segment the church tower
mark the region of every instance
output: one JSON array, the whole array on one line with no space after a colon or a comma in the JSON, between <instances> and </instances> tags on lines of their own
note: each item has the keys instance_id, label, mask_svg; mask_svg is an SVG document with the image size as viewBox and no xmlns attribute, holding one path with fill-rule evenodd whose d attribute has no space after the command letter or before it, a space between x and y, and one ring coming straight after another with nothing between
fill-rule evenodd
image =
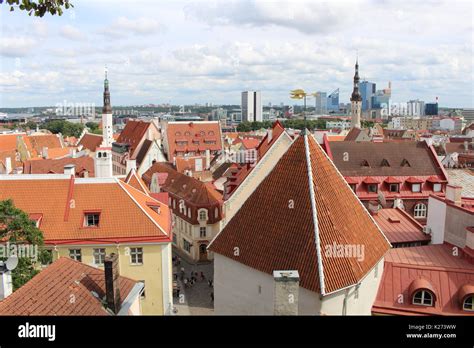
<instances>
[{"instance_id":1,"label":"church tower","mask_svg":"<svg viewBox=\"0 0 474 348\"><path fill-rule=\"evenodd\" d=\"M107 76L107 69L105 73L102 118L102 125L103 139L101 145L96 149L95 156L95 177L113 177L112 164L112 154L113 132L113 128L112 109L110 101L110 97L109 84Z\"/></svg>"},{"instance_id":2,"label":"church tower","mask_svg":"<svg viewBox=\"0 0 474 348\"><path fill-rule=\"evenodd\" d=\"M359 80L360 82L358 67L359 69L358 62L357 58L355 66L355 72L353 86L353 91L351 97L351 128L361 128L361 114L362 98L359 91Z\"/></svg>"}]
</instances>

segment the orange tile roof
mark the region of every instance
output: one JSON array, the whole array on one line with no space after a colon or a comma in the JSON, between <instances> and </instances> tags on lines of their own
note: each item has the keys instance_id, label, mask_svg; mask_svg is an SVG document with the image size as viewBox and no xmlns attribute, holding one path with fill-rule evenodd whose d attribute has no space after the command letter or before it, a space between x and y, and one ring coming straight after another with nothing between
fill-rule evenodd
<instances>
[{"instance_id":1,"label":"orange tile roof","mask_svg":"<svg viewBox=\"0 0 474 348\"><path fill-rule=\"evenodd\" d=\"M458 256L454 256L450 245L443 244L391 249L386 255L383 276L378 291L377 297L372 308L372 313L380 314L407 315L474 315L474 312L463 311L461 306L462 290L474 285L474 264L462 257L462 251ZM424 283L428 282L436 298L434 306L422 306L412 304L413 291L421 277ZM400 302L400 295L404 297Z\"/></svg>"},{"instance_id":2,"label":"orange tile roof","mask_svg":"<svg viewBox=\"0 0 474 348\"><path fill-rule=\"evenodd\" d=\"M11 151L16 150L17 146L17 139L19 136L23 136L26 134L24 133L20 133L16 134L0 134L0 152L7 151Z\"/></svg>"},{"instance_id":3,"label":"orange tile roof","mask_svg":"<svg viewBox=\"0 0 474 348\"><path fill-rule=\"evenodd\" d=\"M82 145L83 149L87 149L92 152L95 152L97 147L101 145L103 139L102 135L98 135L90 133L85 133L78 143L78 146Z\"/></svg>"},{"instance_id":4,"label":"orange tile roof","mask_svg":"<svg viewBox=\"0 0 474 348\"><path fill-rule=\"evenodd\" d=\"M176 157L176 170L180 173L184 173L186 169L187 170L192 170L190 171L195 172L195 166L197 158L202 160L202 171L206 170L206 156L194 156L192 157Z\"/></svg>"},{"instance_id":5,"label":"orange tile roof","mask_svg":"<svg viewBox=\"0 0 474 348\"><path fill-rule=\"evenodd\" d=\"M75 171L77 177L83 177L85 171L87 171L90 177L94 177L94 158L87 156L82 157L74 158L69 157L60 159L50 159L28 160L23 163L23 174L52 174L50 173L60 174L64 173L64 166L71 164L75 164Z\"/></svg>"},{"instance_id":6,"label":"orange tile roof","mask_svg":"<svg viewBox=\"0 0 474 348\"><path fill-rule=\"evenodd\" d=\"M53 149L54 148L62 148L63 146L60 137L56 134L45 134L41 135L31 135L23 137L25 144L32 157L41 156L43 148Z\"/></svg>"},{"instance_id":7,"label":"orange tile roof","mask_svg":"<svg viewBox=\"0 0 474 348\"><path fill-rule=\"evenodd\" d=\"M301 135L293 143L287 151L278 161L274 168L254 191L240 209L210 245L210 250L263 272L270 274L275 270L299 270L301 287L323 294L328 294L359 282L380 260L390 247L390 245L330 160L311 135ZM359 261L356 257L332 257L327 252L334 244L364 246L364 259ZM318 242L315 237L318 235L321 259L318 258ZM240 248L239 256L234 255L234 247ZM310 183L315 188L311 194ZM321 275L318 270L319 266L323 270ZM324 284L320 281L324 277Z\"/></svg>"},{"instance_id":8,"label":"orange tile roof","mask_svg":"<svg viewBox=\"0 0 474 348\"><path fill-rule=\"evenodd\" d=\"M131 186L147 195L150 195L150 192L148 188L144 182L137 174L135 170L131 170L128 174L124 181L125 182Z\"/></svg>"},{"instance_id":9,"label":"orange tile roof","mask_svg":"<svg viewBox=\"0 0 474 348\"><path fill-rule=\"evenodd\" d=\"M71 152L73 148L69 147L65 147L63 148L49 148L47 152L47 158L51 159L55 159L63 157L70 155Z\"/></svg>"},{"instance_id":10,"label":"orange tile roof","mask_svg":"<svg viewBox=\"0 0 474 348\"><path fill-rule=\"evenodd\" d=\"M136 240L147 241L168 241L170 234L170 211L168 206L158 202L149 196L116 178L91 178L65 179L63 175L59 176L47 175L40 176L30 175L9 176L0 178L0 200L11 198L16 206L28 213L42 213L43 217L40 228L43 232L46 244L79 243L100 244L106 241L112 243ZM100 212L100 220L99 227L84 227L84 212ZM161 205L161 214L157 213L149 207L148 203Z\"/></svg>"},{"instance_id":11,"label":"orange tile roof","mask_svg":"<svg viewBox=\"0 0 474 348\"><path fill-rule=\"evenodd\" d=\"M46 268L15 292L0 302L0 315L8 315L31 316L45 315L49 316L58 315L80 316L85 315L110 315L102 304L101 299L105 297L105 284L104 271L65 257L61 257ZM137 282L119 275L120 298L125 299ZM96 293L100 298L95 297L92 292Z\"/></svg>"},{"instance_id":12,"label":"orange tile roof","mask_svg":"<svg viewBox=\"0 0 474 348\"><path fill-rule=\"evenodd\" d=\"M222 150L222 138L220 124L218 121L206 121L204 122L169 122L167 128L168 155L170 162L173 156L176 156L176 152L181 152L196 151L196 149L191 149L191 147L199 146L197 150L203 152L208 149L211 151L218 151ZM185 146L179 147L177 143L179 141L184 141L188 142ZM212 139L216 144L208 144L204 142ZM190 146L190 150L185 149Z\"/></svg>"},{"instance_id":13,"label":"orange tile roof","mask_svg":"<svg viewBox=\"0 0 474 348\"><path fill-rule=\"evenodd\" d=\"M256 148L259 144L261 140L262 139L256 138L242 138L241 141L244 148L247 149L247 150Z\"/></svg>"},{"instance_id":14,"label":"orange tile roof","mask_svg":"<svg viewBox=\"0 0 474 348\"><path fill-rule=\"evenodd\" d=\"M378 210L377 214L372 215L374 219L388 240L393 244L399 243L420 242L429 242L432 238L423 232L423 226L420 224L406 212L398 208L387 208Z\"/></svg>"}]
</instances>

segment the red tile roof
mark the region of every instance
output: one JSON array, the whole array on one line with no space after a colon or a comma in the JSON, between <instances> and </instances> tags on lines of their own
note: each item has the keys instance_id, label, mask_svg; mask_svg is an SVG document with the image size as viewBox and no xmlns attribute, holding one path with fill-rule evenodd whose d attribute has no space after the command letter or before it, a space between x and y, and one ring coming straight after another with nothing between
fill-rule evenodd
<instances>
[{"instance_id":1,"label":"red tile roof","mask_svg":"<svg viewBox=\"0 0 474 348\"><path fill-rule=\"evenodd\" d=\"M28 213L42 213L43 217L40 228L43 232L46 244L51 245L65 243L79 243L100 244L141 240L146 241L169 241L171 223L168 206L161 204L161 214L157 213L150 208L148 203L159 203L149 196L116 178L63 179L63 175L59 177L48 175L44 176L24 175L10 176L0 178L0 200L11 198L16 206ZM84 227L84 212L96 211L101 213L99 227L90 228Z\"/></svg>"},{"instance_id":2,"label":"red tile roof","mask_svg":"<svg viewBox=\"0 0 474 348\"><path fill-rule=\"evenodd\" d=\"M87 149L91 152L95 152L97 147L100 147L101 143L102 143L103 139L102 135L100 135L89 133L85 133L78 143L78 148L81 144L83 148L83 149Z\"/></svg>"},{"instance_id":3,"label":"red tile roof","mask_svg":"<svg viewBox=\"0 0 474 348\"><path fill-rule=\"evenodd\" d=\"M177 152L193 152L197 151L204 152L208 149L213 152L222 150L222 138L220 124L218 121L208 121L204 122L168 122L166 133L168 145L168 154L170 162L174 156L177 156ZM186 142L185 146L178 144L178 142ZM215 144L206 143L206 141L213 141Z\"/></svg>"},{"instance_id":4,"label":"red tile roof","mask_svg":"<svg viewBox=\"0 0 474 348\"><path fill-rule=\"evenodd\" d=\"M152 123L138 120L129 119L126 124L124 128L117 139L117 143L126 144L130 145L130 154L133 154L139 144L142 140Z\"/></svg>"},{"instance_id":5,"label":"red tile roof","mask_svg":"<svg viewBox=\"0 0 474 348\"><path fill-rule=\"evenodd\" d=\"M54 148L64 148L60 138L57 134L46 134L44 135L31 135L23 137L25 144L32 157L42 156L41 155L44 148L48 148L48 150Z\"/></svg>"},{"instance_id":6,"label":"red tile roof","mask_svg":"<svg viewBox=\"0 0 474 348\"><path fill-rule=\"evenodd\" d=\"M302 287L323 294L327 294L357 283L380 261L390 245L327 156L311 135L298 137L268 175L254 191L240 209L210 245L210 250L263 272L270 274L275 270L298 270ZM333 242L339 245L355 245L364 246L364 259L359 261L354 257L331 257L328 252L333 246ZM318 236L322 259L318 259L318 244L316 236ZM239 247L239 256L235 256L234 249ZM324 291L321 281L324 275ZM315 188L311 194L310 184ZM318 270L319 266L323 271L321 275ZM306 156L310 157L309 164Z\"/></svg>"},{"instance_id":7,"label":"red tile roof","mask_svg":"<svg viewBox=\"0 0 474 348\"><path fill-rule=\"evenodd\" d=\"M397 208L387 208L378 210L377 214L372 215L378 225L391 244L415 242L429 242L432 238L423 232L423 226L419 223L407 213L401 209Z\"/></svg>"},{"instance_id":8,"label":"red tile roof","mask_svg":"<svg viewBox=\"0 0 474 348\"><path fill-rule=\"evenodd\" d=\"M466 295L461 289L471 289L474 284L474 265L462 257L462 253L455 257L450 246L444 244L392 249L386 254L384 271L372 312L376 314L411 315L474 315L474 312L463 311L461 305L462 297ZM436 297L434 307L416 305L412 304L413 290L430 287Z\"/></svg>"},{"instance_id":9,"label":"red tile roof","mask_svg":"<svg viewBox=\"0 0 474 348\"><path fill-rule=\"evenodd\" d=\"M101 301L105 296L105 286L104 271L73 260L69 258L61 257L46 268L15 292L0 302L0 315L36 316L41 315L51 316L58 315L78 316L87 315L110 315L104 307ZM119 280L120 296L124 300L137 282L120 275ZM100 297L94 296L93 292Z\"/></svg>"},{"instance_id":10,"label":"red tile roof","mask_svg":"<svg viewBox=\"0 0 474 348\"><path fill-rule=\"evenodd\" d=\"M201 171L207 170L206 169L206 156L194 156L192 157L176 157L176 169L179 173L183 173L187 170L191 170L193 172L197 171L195 169L196 160L200 159L202 164L201 169L202 167Z\"/></svg>"},{"instance_id":11,"label":"red tile roof","mask_svg":"<svg viewBox=\"0 0 474 348\"><path fill-rule=\"evenodd\" d=\"M150 187L152 179L153 173L167 174L166 179L163 175L162 177L165 181L159 186L165 190L165 191L183 199L188 203L190 203L196 206L203 206L219 204L222 199L222 195L211 186L192 177L180 173L173 169L169 164L157 162L149 170L144 173L142 177L145 183Z\"/></svg>"},{"instance_id":12,"label":"red tile roof","mask_svg":"<svg viewBox=\"0 0 474 348\"><path fill-rule=\"evenodd\" d=\"M76 177L84 177L84 174L87 170L89 178L94 176L94 158L87 156L82 157L74 158L69 157L61 159L45 159L29 161L25 161L23 164L23 174L60 174L64 173L64 166L74 164L75 168Z\"/></svg>"},{"instance_id":13,"label":"red tile roof","mask_svg":"<svg viewBox=\"0 0 474 348\"><path fill-rule=\"evenodd\" d=\"M0 134L0 152L7 151L15 151L17 147L17 138L26 134L24 133L17 133L15 134Z\"/></svg>"}]
</instances>

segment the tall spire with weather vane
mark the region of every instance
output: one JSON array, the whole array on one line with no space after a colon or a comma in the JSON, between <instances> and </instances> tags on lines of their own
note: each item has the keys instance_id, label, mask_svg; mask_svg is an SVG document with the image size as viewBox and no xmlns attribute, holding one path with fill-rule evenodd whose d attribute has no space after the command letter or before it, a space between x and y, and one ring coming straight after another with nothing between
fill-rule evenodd
<instances>
[{"instance_id":1,"label":"tall spire with weather vane","mask_svg":"<svg viewBox=\"0 0 474 348\"><path fill-rule=\"evenodd\" d=\"M359 89L359 82L360 80L359 75L359 71L358 58L357 56L355 67L355 73L353 81L353 91L351 97L351 128L361 128L361 110L362 98Z\"/></svg>"}]
</instances>

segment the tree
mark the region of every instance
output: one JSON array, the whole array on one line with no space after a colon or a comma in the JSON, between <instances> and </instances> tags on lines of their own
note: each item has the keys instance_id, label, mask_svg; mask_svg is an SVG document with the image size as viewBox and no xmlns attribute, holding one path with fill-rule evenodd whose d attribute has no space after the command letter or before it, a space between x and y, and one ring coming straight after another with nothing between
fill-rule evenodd
<instances>
[{"instance_id":1,"label":"tree","mask_svg":"<svg viewBox=\"0 0 474 348\"><path fill-rule=\"evenodd\" d=\"M74 6L67 0L40 0L36 1L32 0L6 0L5 3L6 6L10 6L10 11L14 11L16 9L23 11L27 11L30 16L33 15L37 17L43 17L47 13L60 16L63 14L63 9L68 9ZM0 0L0 4L4 4L4 0Z\"/></svg>"},{"instance_id":2,"label":"tree","mask_svg":"<svg viewBox=\"0 0 474 348\"><path fill-rule=\"evenodd\" d=\"M50 121L45 124L45 128L55 134L61 133L64 136L70 136L79 137L84 129L84 125L83 125L79 123L75 123L69 122L65 120L52 120L54 121Z\"/></svg>"},{"instance_id":3,"label":"tree","mask_svg":"<svg viewBox=\"0 0 474 348\"><path fill-rule=\"evenodd\" d=\"M28 214L15 207L12 199L0 201L0 240L7 241L11 244L17 245L22 244L28 244L32 246L38 246L38 260L43 263L47 263L51 261L51 257L50 252L42 248L44 244L43 234L34 221L30 220ZM14 291L33 278L39 272L36 267L36 260L26 257L20 257L18 261L18 265L12 272L12 278ZM5 257L3 261L7 258Z\"/></svg>"}]
</instances>

